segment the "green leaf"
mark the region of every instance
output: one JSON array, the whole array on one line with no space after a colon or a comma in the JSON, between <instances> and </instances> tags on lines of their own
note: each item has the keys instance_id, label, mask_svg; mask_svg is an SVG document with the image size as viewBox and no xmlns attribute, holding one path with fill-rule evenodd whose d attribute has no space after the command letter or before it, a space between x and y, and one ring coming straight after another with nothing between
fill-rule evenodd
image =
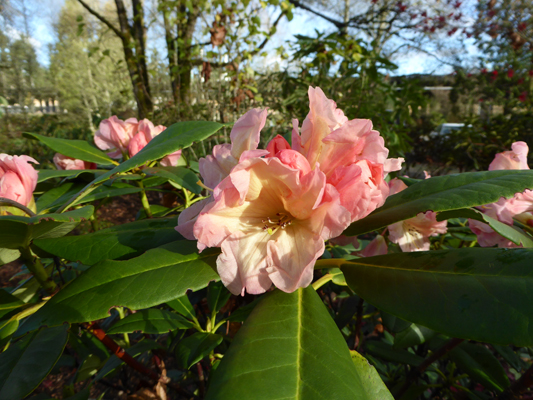
<instances>
[{"instance_id":1,"label":"green leaf","mask_svg":"<svg viewBox=\"0 0 533 400\"><path fill-rule=\"evenodd\" d=\"M183 187L196 194L201 194L202 189L197 183L199 179L197 175L188 168L180 167L156 167L152 168L147 168L142 171L148 175L158 176L163 177Z\"/></svg>"},{"instance_id":2,"label":"green leaf","mask_svg":"<svg viewBox=\"0 0 533 400\"><path fill-rule=\"evenodd\" d=\"M385 204L366 217L353 223L343 234L353 236L379 229L400 221L414 217L419 213L429 211L446 211L473 207L496 202L502 197L509 198L519 192L533 188L533 170L500 170L496 171L472 172L435 177L420 181L410 186L401 192L387 198Z\"/></svg>"},{"instance_id":3,"label":"green leaf","mask_svg":"<svg viewBox=\"0 0 533 400\"><path fill-rule=\"evenodd\" d=\"M437 221L441 221L453 218L469 218L486 223L497 233L511 241L517 245L521 245L524 247L529 248L533 247L533 241L531 237L521 230L513 226L510 226L495 219L477 210L471 209L460 209L458 210L448 211L437 214Z\"/></svg>"},{"instance_id":4,"label":"green leaf","mask_svg":"<svg viewBox=\"0 0 533 400\"><path fill-rule=\"evenodd\" d=\"M242 398L259 400L282 399L341 399L376 400L371 394L374 390L368 386L372 384L365 375L359 373L352 360L347 345L317 293L311 286L291 293L286 293L276 290L265 295L238 332L216 371L212 374L206 400L213 399L221 400Z\"/></svg>"},{"instance_id":5,"label":"green leaf","mask_svg":"<svg viewBox=\"0 0 533 400\"><path fill-rule=\"evenodd\" d=\"M188 369L206 356L223 341L223 337L221 335L203 332L197 332L180 341L176 349L176 360L181 367Z\"/></svg>"},{"instance_id":6,"label":"green leaf","mask_svg":"<svg viewBox=\"0 0 533 400\"><path fill-rule=\"evenodd\" d=\"M525 249L467 248L427 252L399 253L366 258L343 263L341 268L351 289L367 301L382 310L452 337L471 339L484 342L522 346L533 346L533 297L533 271L531 261L533 250Z\"/></svg>"},{"instance_id":7,"label":"green leaf","mask_svg":"<svg viewBox=\"0 0 533 400\"><path fill-rule=\"evenodd\" d=\"M4 348L6 344L7 344L11 337L16 331L18 328L19 324L19 320L16 319L12 320L10 319L8 323L4 325L3 326L0 322L0 348Z\"/></svg>"},{"instance_id":8,"label":"green leaf","mask_svg":"<svg viewBox=\"0 0 533 400\"><path fill-rule=\"evenodd\" d=\"M174 217L167 218L143 220L112 227L84 235L74 236L68 236L52 239L39 239L34 241L34 245L45 251L58 257L73 261L79 261L86 265L93 265L106 259L113 260L121 258L130 258L151 249L183 238L175 229L178 220Z\"/></svg>"},{"instance_id":9,"label":"green leaf","mask_svg":"<svg viewBox=\"0 0 533 400\"><path fill-rule=\"evenodd\" d=\"M141 310L124 318L113 325L107 332L107 334L128 333L139 331L149 334L153 334L166 333L172 330L179 329L188 329L194 326L191 322L178 314L158 309L148 309L144 310Z\"/></svg>"},{"instance_id":10,"label":"green leaf","mask_svg":"<svg viewBox=\"0 0 533 400\"><path fill-rule=\"evenodd\" d=\"M509 386L509 381L504 369L496 357L484 346L480 344L467 343L463 343L449 352L448 356L462 371L466 373L474 380L491 390L495 390L501 392Z\"/></svg>"},{"instance_id":11,"label":"green leaf","mask_svg":"<svg viewBox=\"0 0 533 400\"><path fill-rule=\"evenodd\" d=\"M66 322L86 322L108 317L109 308L118 306L127 307L134 310L148 308L171 300L184 294L189 289L194 291L206 287L211 280L218 280L219 276L213 270L218 253L217 249L205 250L199 255L194 241L178 241L148 251L139 257L124 261L105 260L92 267L50 299L39 311L30 317L20 328L24 331L32 330L44 324L51 326Z\"/></svg>"},{"instance_id":12,"label":"green leaf","mask_svg":"<svg viewBox=\"0 0 533 400\"><path fill-rule=\"evenodd\" d=\"M418 345L425 342L435 336L437 332L423 326L415 324L411 324L408 328L396 334L394 342L394 348L405 348L413 346Z\"/></svg>"},{"instance_id":13,"label":"green leaf","mask_svg":"<svg viewBox=\"0 0 533 400\"><path fill-rule=\"evenodd\" d=\"M83 184L78 183L74 182L68 182L60 185L49 190L44 193L37 199L36 204L37 212L41 213L43 210L47 210L51 208L55 204L59 205L65 202L83 188Z\"/></svg>"},{"instance_id":14,"label":"green leaf","mask_svg":"<svg viewBox=\"0 0 533 400\"><path fill-rule=\"evenodd\" d=\"M134 345L127 349L126 348L126 353L133 357L136 357L148 351L161 348L163 347L153 340L142 340ZM100 380L108 375L123 364L125 363L119 358L115 355L112 355L103 367L98 373L95 378L95 380Z\"/></svg>"},{"instance_id":15,"label":"green leaf","mask_svg":"<svg viewBox=\"0 0 533 400\"><path fill-rule=\"evenodd\" d=\"M10 294L4 290L0 289L0 310L10 310L18 308L23 305L26 304L16 297Z\"/></svg>"},{"instance_id":16,"label":"green leaf","mask_svg":"<svg viewBox=\"0 0 533 400\"><path fill-rule=\"evenodd\" d=\"M213 312L218 312L227 302L231 296L231 292L228 291L222 282L210 282L208 288L207 297L207 301L209 309Z\"/></svg>"},{"instance_id":17,"label":"green leaf","mask_svg":"<svg viewBox=\"0 0 533 400\"><path fill-rule=\"evenodd\" d=\"M384 325L390 332L394 333L398 333L410 327L412 323L404 320L398 317L380 310L380 314Z\"/></svg>"},{"instance_id":18,"label":"green leaf","mask_svg":"<svg viewBox=\"0 0 533 400\"><path fill-rule=\"evenodd\" d=\"M134 168L142 166L151 161L160 159L178 150L189 147L193 142L204 140L221 129L224 125L215 122L201 121L188 121L186 122L179 122L172 125L153 139L137 154L106 173L98 177L90 183L74 198L70 200L74 202L93 186L97 185L117 175L131 170Z\"/></svg>"},{"instance_id":19,"label":"green leaf","mask_svg":"<svg viewBox=\"0 0 533 400\"><path fill-rule=\"evenodd\" d=\"M408 351L403 349L399 349L395 348L391 345L380 341L373 340L365 342L365 347L368 353L384 360L402 364L410 365L415 367L421 364L424 360L423 358Z\"/></svg>"},{"instance_id":20,"label":"green leaf","mask_svg":"<svg viewBox=\"0 0 533 400\"><path fill-rule=\"evenodd\" d=\"M393 400L392 396L376 370L365 358L356 351L350 350L350 353L358 375L364 377L365 381L363 388L365 392L365 397L369 399L389 400Z\"/></svg>"},{"instance_id":21,"label":"green leaf","mask_svg":"<svg viewBox=\"0 0 533 400\"><path fill-rule=\"evenodd\" d=\"M49 328L45 328L28 335L18 342L12 345L4 352L0 354L0 400L5 400L22 399L33 391L49 373L61 355L66 344L68 336L69 325L63 325L57 327Z\"/></svg>"},{"instance_id":22,"label":"green leaf","mask_svg":"<svg viewBox=\"0 0 533 400\"><path fill-rule=\"evenodd\" d=\"M20 252L17 250L12 249L0 248L0 266L4 265L17 259L20 257Z\"/></svg>"},{"instance_id":23,"label":"green leaf","mask_svg":"<svg viewBox=\"0 0 533 400\"><path fill-rule=\"evenodd\" d=\"M193 321L196 316L194 309L188 298L189 297L185 294L173 300L167 302L167 305L174 309L175 311L189 319Z\"/></svg>"},{"instance_id":24,"label":"green leaf","mask_svg":"<svg viewBox=\"0 0 533 400\"><path fill-rule=\"evenodd\" d=\"M49 137L34 133L25 132L23 135L28 138L37 140L44 144L53 150L69 157L102 165L111 165L116 163L104 153L98 149L92 146L87 142L83 140L72 140Z\"/></svg>"},{"instance_id":25,"label":"green leaf","mask_svg":"<svg viewBox=\"0 0 533 400\"><path fill-rule=\"evenodd\" d=\"M55 238L66 235L76 227L81 220L86 220L93 214L94 206L84 206L86 207L60 214L50 214L38 215L34 217L12 216L0 216L0 245L2 248L15 249L28 246L33 239L42 238Z\"/></svg>"},{"instance_id":26,"label":"green leaf","mask_svg":"<svg viewBox=\"0 0 533 400\"><path fill-rule=\"evenodd\" d=\"M93 376L97 373L100 366L102 362L97 356L93 354L89 354L87 358L83 362L81 366L77 371L75 383L81 382Z\"/></svg>"},{"instance_id":27,"label":"green leaf","mask_svg":"<svg viewBox=\"0 0 533 400\"><path fill-rule=\"evenodd\" d=\"M38 170L38 183L40 183L50 179L62 177L75 178L83 174L101 174L107 172L104 170Z\"/></svg>"}]
</instances>

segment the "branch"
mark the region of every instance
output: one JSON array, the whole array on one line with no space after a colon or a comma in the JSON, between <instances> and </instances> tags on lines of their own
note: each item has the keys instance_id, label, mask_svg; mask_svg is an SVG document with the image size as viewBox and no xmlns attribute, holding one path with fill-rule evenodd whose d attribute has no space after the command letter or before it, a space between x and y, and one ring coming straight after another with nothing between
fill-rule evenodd
<instances>
[{"instance_id":1,"label":"branch","mask_svg":"<svg viewBox=\"0 0 533 400\"><path fill-rule=\"evenodd\" d=\"M339 29L345 28L346 24L344 23L339 21L320 13L301 3L297 0L289 0L289 3L293 4L296 7L298 7L318 16L324 19L333 24Z\"/></svg>"},{"instance_id":2,"label":"branch","mask_svg":"<svg viewBox=\"0 0 533 400\"><path fill-rule=\"evenodd\" d=\"M103 23L109 27L116 35L123 39L123 36L121 32L109 21L104 17L94 10L87 4L82 0L78 0L78 1L89 13L93 15Z\"/></svg>"},{"instance_id":3,"label":"branch","mask_svg":"<svg viewBox=\"0 0 533 400\"><path fill-rule=\"evenodd\" d=\"M256 54L263 49L272 36L270 34L267 38L266 36L265 38L261 44L254 50L251 53L252 56ZM271 30L277 26L277 25L281 19L286 13L282 11L278 17L274 22L271 28L269 29Z\"/></svg>"},{"instance_id":4,"label":"branch","mask_svg":"<svg viewBox=\"0 0 533 400\"><path fill-rule=\"evenodd\" d=\"M1 197L0 198L0 205L6 205L15 207L23 211L28 215L31 217L33 217L36 215L32 210L21 204L13 200L7 198Z\"/></svg>"},{"instance_id":5,"label":"branch","mask_svg":"<svg viewBox=\"0 0 533 400\"><path fill-rule=\"evenodd\" d=\"M447 342L440 348L423 361L419 366L412 370L410 372L407 376L405 384L395 393L394 397L398 399L408 390L411 385L421 373L427 369L431 364L439 359L445 355L454 348L460 344L465 340L463 339L453 338Z\"/></svg>"}]
</instances>

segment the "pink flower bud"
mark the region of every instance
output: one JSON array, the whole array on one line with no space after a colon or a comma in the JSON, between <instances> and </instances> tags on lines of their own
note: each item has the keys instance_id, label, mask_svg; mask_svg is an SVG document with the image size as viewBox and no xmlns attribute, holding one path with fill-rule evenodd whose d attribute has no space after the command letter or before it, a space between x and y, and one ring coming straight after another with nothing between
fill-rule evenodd
<instances>
[{"instance_id":1,"label":"pink flower bud","mask_svg":"<svg viewBox=\"0 0 533 400\"><path fill-rule=\"evenodd\" d=\"M120 158L124 152L125 153L131 140L137 131L138 127L138 123L137 119L133 118L123 121L115 116L113 116L100 122L99 130L95 134L94 140L97 147L103 150L115 150L107 154L111 157Z\"/></svg>"},{"instance_id":2,"label":"pink flower bud","mask_svg":"<svg viewBox=\"0 0 533 400\"><path fill-rule=\"evenodd\" d=\"M87 162L82 160L72 158L59 153L56 153L53 158L53 162L58 170L77 170L96 169L96 163Z\"/></svg>"},{"instance_id":3,"label":"pink flower bud","mask_svg":"<svg viewBox=\"0 0 533 400\"><path fill-rule=\"evenodd\" d=\"M25 206L29 205L33 197L33 192L36 186L38 177L37 172L29 162L38 164L38 162L31 157L25 155L19 156L12 156L2 153L0 156L0 196L17 202Z\"/></svg>"}]
</instances>

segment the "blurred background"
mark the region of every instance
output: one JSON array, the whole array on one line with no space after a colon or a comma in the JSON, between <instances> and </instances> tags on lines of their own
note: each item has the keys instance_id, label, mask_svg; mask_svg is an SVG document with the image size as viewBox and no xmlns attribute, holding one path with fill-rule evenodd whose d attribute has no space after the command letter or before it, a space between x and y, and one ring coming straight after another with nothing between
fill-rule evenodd
<instances>
[{"instance_id":1,"label":"blurred background","mask_svg":"<svg viewBox=\"0 0 533 400\"><path fill-rule=\"evenodd\" d=\"M91 140L101 120L110 116L149 118L156 124L168 125L181 120L210 120L231 123L251 107L269 107L269 118L261 139L266 142L277 134L290 135L293 117L302 122L308 111L307 87L318 86L351 118L369 118L384 137L392 157L406 157L405 173L421 178L423 169L435 174L486 168L497 152L509 149L513 140L529 141L533 133L532 105L533 73L533 6L530 0L464 1L331 0L0 0L0 152L32 155L47 168L53 155L37 144L22 138L21 132L35 132L51 136ZM185 157L193 161L209 152L213 145L227 140L229 130L187 150Z\"/></svg>"}]
</instances>

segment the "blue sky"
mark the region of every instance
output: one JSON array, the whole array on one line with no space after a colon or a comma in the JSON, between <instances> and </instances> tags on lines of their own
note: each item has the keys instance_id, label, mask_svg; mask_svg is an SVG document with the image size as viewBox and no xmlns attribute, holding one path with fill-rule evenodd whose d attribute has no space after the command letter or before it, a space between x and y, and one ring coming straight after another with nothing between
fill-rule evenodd
<instances>
[{"instance_id":1,"label":"blue sky","mask_svg":"<svg viewBox=\"0 0 533 400\"><path fill-rule=\"evenodd\" d=\"M39 60L42 64L47 65L49 61L49 56L48 45L54 42L53 24L57 19L61 8L65 0L46 0L47 5L46 9L39 10L33 13L31 24L32 36L32 42L36 48ZM332 28L330 24L317 17L313 17L304 11L296 9L294 15L294 19L290 22L283 20L278 27L278 32L268 45L266 50L273 49L283 44L288 40L294 37L295 34L314 35L314 29L327 30ZM451 67L442 66L432 57L426 54L421 53L417 54L411 53L407 56L401 56L393 61L400 67L393 74L400 75L419 73L436 73L443 74L452 72ZM474 54L476 50L474 46L467 46L467 53ZM275 56L267 60L268 66L277 60ZM164 43L161 39L162 52L164 55ZM18 32L12 32L11 35L16 36Z\"/></svg>"}]
</instances>

